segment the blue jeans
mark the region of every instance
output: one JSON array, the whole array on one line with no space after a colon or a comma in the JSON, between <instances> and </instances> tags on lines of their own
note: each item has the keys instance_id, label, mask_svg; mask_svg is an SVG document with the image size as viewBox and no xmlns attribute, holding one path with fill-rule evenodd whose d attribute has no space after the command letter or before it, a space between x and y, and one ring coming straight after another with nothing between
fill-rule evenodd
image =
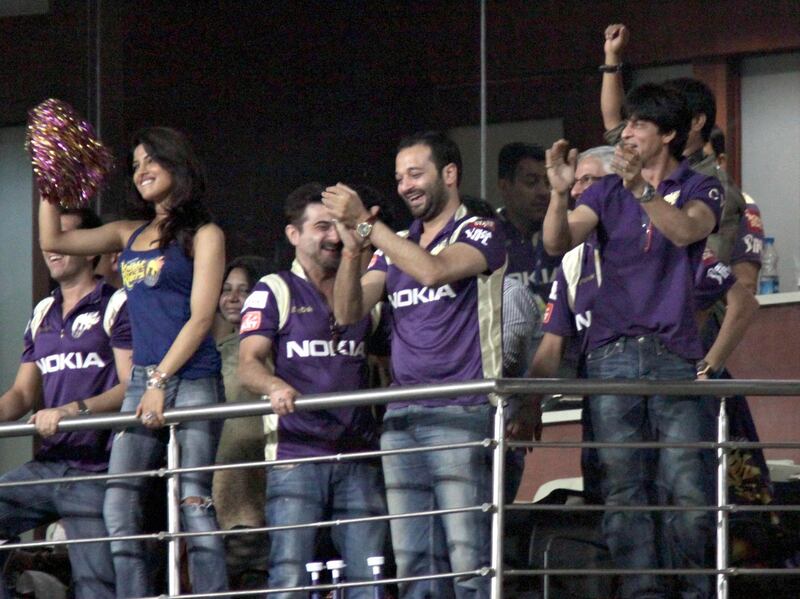
<instances>
[{"instance_id":1,"label":"blue jeans","mask_svg":"<svg viewBox=\"0 0 800 599\"><path fill-rule=\"evenodd\" d=\"M268 526L279 526L309 523L329 519L348 519L386 515L386 505L380 467L378 461L350 461L339 463L303 464L271 467L267 475L267 497L265 513ZM269 588L273 589L310 584L304 565L315 558L316 527L270 532ZM367 565L367 557L384 555L387 527L384 521L333 526L331 530L331 537L340 556L346 564L345 575L348 582L372 580L371 570ZM354 599L371 599L373 591L370 586L347 589L347 597ZM281 593L269 596L281 599L299 599L308 596L303 593Z\"/></svg>"},{"instance_id":2,"label":"blue jeans","mask_svg":"<svg viewBox=\"0 0 800 599\"><path fill-rule=\"evenodd\" d=\"M48 524L61 519L68 539L106 537L107 533L102 517L102 510L105 487L104 481L86 481L57 484L0 488L0 538L7 540L43 524ZM68 545L68 550L76 598L81 599L104 598L114 599L114 572L107 542ZM0 477L2 483L28 481L96 474L72 468L63 462L57 461L50 462L37 460L26 463ZM9 594L4 582L0 576L0 597L8 598ZM0 554L0 572L10 552L3 550Z\"/></svg>"},{"instance_id":3,"label":"blue jeans","mask_svg":"<svg viewBox=\"0 0 800 599\"><path fill-rule=\"evenodd\" d=\"M648 505L707 506L713 504L714 473L705 450L669 448L656 451L624 447L598 450L601 492L606 505ZM713 513L700 511L665 512L662 518L655 518L650 512L606 511L603 520L603 534L618 568L708 568L714 521ZM644 441L683 442L714 441L714 402L696 397L670 396L630 396L600 395L589 399L590 416L595 440L599 442L640 442ZM586 357L589 378L614 379L695 379L694 364L666 349L656 337L623 338L592 351ZM625 598L661 598L670 596L667 586L677 581L681 599L704 599L710 596L710 578L706 576L686 576L672 582L663 576L623 576L621 596Z\"/></svg>"},{"instance_id":4,"label":"blue jeans","mask_svg":"<svg viewBox=\"0 0 800 599\"><path fill-rule=\"evenodd\" d=\"M430 510L476 506L491 501L491 480L490 453L484 447L383 456L389 513L393 515ZM403 577L475 570L489 565L491 521L488 514L480 512L463 512L434 517L418 517L391 520L391 531L398 576ZM492 437L494 409L488 403L475 406L426 407L414 405L386 411L381 446L382 450L391 450L476 441ZM483 577L469 577L454 580L426 581L405 584L401 588L401 597L419 599L456 597L460 599L490 597L490 580Z\"/></svg>"},{"instance_id":5,"label":"blue jeans","mask_svg":"<svg viewBox=\"0 0 800 599\"><path fill-rule=\"evenodd\" d=\"M139 426L117 432L114 438L109 467L109 474L155 469L164 465L168 433L167 429L155 431ZM109 479L103 510L106 525L111 536L133 535L142 533L145 513L142 501L151 479L143 478ZM218 536L200 536L187 539L190 580L194 593L223 592L228 589L223 538ZM111 541L111 548L116 574L118 598L149 596L157 594L148 572L145 548L141 541ZM201 503L181 503L181 530L189 532L217 531L216 515L211 500L212 472L180 474L180 495L182 502L189 498L200 498ZM205 466L214 462L222 421L191 421L178 426L177 436L180 447L180 464L181 468ZM173 377L167 383L165 408L211 405L221 402L224 395L219 378L210 378L192 380ZM135 410L145 390L146 376L144 367L134 366L122 408L123 412Z\"/></svg>"}]
</instances>

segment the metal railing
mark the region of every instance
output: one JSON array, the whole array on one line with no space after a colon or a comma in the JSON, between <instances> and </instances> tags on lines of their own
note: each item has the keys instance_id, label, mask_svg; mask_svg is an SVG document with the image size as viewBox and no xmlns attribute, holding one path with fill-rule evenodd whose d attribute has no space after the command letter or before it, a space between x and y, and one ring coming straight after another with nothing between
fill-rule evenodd
<instances>
[{"instance_id":1,"label":"metal railing","mask_svg":"<svg viewBox=\"0 0 800 599\"><path fill-rule=\"evenodd\" d=\"M727 599L729 578L738 575L800 575L800 568L732 568L728 561L728 518L732 511L775 512L800 510L800 506L789 505L747 506L729 505L727 494L727 453L730 449L746 447L774 447L800 449L800 442L762 443L730 442L724 397L735 395L764 396L800 396L800 380L767 381L755 380L669 381L554 379L492 379L467 382L309 395L296 400L295 410L304 411L453 397L461 395L492 394L501 398L512 394L631 395L681 395L721 397L717 436L717 442L679 443L645 443L625 444L630 447L664 448L671 447L713 449L717 451L717 503L711 506L613 506L614 511L688 511L713 510L716 514L716 567L704 569L666 569L654 570L577 568L503 569L503 523L506 509L548 511L601 511L609 508L602 505L577 505L505 504L503 481L506 449L515 447L554 448L614 447L620 444L593 442L508 442L505 435L505 401L498 401L494 422L494 437L485 441L386 451L372 451L321 457L180 468L175 428L180 422L264 415L273 413L269 403L261 401L167 410L165 420L170 429L166 468L112 475L92 475L14 483L0 483L0 487L63 483L67 480L103 480L146 476L168 479L168 525L166 531L112 538L116 540L158 539L168 543L168 586L170 598L243 597L291 591L310 592L312 586L200 594L180 594L178 543L180 539L203 535L231 536L305 527L327 527L359 522L433 516L466 511L491 512L491 546L490 565L475 571L386 579L378 584L394 584L426 580L474 576L491 577L491 599L503 599L503 577L522 576L660 574L665 575L695 574L715 576L718 599ZM315 462L345 461L395 454L443 450L484 445L493 451L492 503L477 506L311 523L298 525L194 533L180 532L178 479L183 473ZM138 425L139 421L132 413L91 415L60 421L59 431L118 428ZM36 541L0 545L0 551L113 540L107 537L58 541ZM0 425L0 438L36 434L33 424L12 423ZM375 585L373 581L312 587L319 590Z\"/></svg>"}]
</instances>

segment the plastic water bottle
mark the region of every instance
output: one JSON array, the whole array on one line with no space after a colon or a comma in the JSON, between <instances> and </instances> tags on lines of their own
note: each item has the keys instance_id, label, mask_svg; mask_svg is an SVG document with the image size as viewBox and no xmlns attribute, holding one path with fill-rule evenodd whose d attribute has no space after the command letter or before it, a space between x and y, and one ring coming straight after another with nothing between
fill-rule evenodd
<instances>
[{"instance_id":1,"label":"plastic water bottle","mask_svg":"<svg viewBox=\"0 0 800 599\"><path fill-rule=\"evenodd\" d=\"M383 579L383 567L385 563L385 560L383 556L372 556L367 559L367 565L371 568L373 580L377 583ZM385 585L381 584L377 584L373 586L373 599L385 599Z\"/></svg>"},{"instance_id":2,"label":"plastic water bottle","mask_svg":"<svg viewBox=\"0 0 800 599\"><path fill-rule=\"evenodd\" d=\"M760 273L759 290L759 294L779 293L778 260L778 255L774 245L774 237L766 237L761 256L762 264Z\"/></svg>"},{"instance_id":3,"label":"plastic water bottle","mask_svg":"<svg viewBox=\"0 0 800 599\"><path fill-rule=\"evenodd\" d=\"M319 586L321 582L320 577L320 573L325 567L322 562L310 562L306 564L306 569L311 577L311 586L314 587ZM310 592L310 599L322 599L322 595L321 591L315 589Z\"/></svg>"},{"instance_id":4,"label":"plastic water bottle","mask_svg":"<svg viewBox=\"0 0 800 599\"><path fill-rule=\"evenodd\" d=\"M341 560L331 560L326 563L326 567L331 573L332 584L335 585L345 581L343 571L346 566L345 562ZM345 599L346 594L345 589L335 588L333 591L332 599Z\"/></svg>"}]
</instances>

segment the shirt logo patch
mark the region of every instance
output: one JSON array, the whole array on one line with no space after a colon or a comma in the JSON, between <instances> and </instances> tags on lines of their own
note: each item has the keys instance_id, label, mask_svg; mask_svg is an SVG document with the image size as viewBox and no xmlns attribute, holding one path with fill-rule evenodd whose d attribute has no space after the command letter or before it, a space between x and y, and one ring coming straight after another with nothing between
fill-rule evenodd
<instances>
[{"instance_id":1,"label":"shirt logo patch","mask_svg":"<svg viewBox=\"0 0 800 599\"><path fill-rule=\"evenodd\" d=\"M243 306L243 310L250 308L265 309L269 295L269 291L253 291L247 298Z\"/></svg>"},{"instance_id":2,"label":"shirt logo patch","mask_svg":"<svg viewBox=\"0 0 800 599\"><path fill-rule=\"evenodd\" d=\"M721 263L717 263L714 267L709 269L706 274L706 277L711 279L715 281L720 285L727 279L729 278L731 273L729 268L725 265Z\"/></svg>"},{"instance_id":3,"label":"shirt logo patch","mask_svg":"<svg viewBox=\"0 0 800 599\"><path fill-rule=\"evenodd\" d=\"M450 285L445 285L435 289L427 287L400 290L392 293L389 297L391 305L395 308L404 307L432 302L438 301L445 297L456 298L456 294Z\"/></svg>"},{"instance_id":4,"label":"shirt logo patch","mask_svg":"<svg viewBox=\"0 0 800 599\"><path fill-rule=\"evenodd\" d=\"M104 368L106 365L97 352L91 352L85 355L80 352L70 352L66 353L55 354L41 358L35 362L43 374L48 374L66 370L87 369L91 367Z\"/></svg>"},{"instance_id":5,"label":"shirt logo patch","mask_svg":"<svg viewBox=\"0 0 800 599\"><path fill-rule=\"evenodd\" d=\"M670 204L675 205L680 195L680 190L666 194L663 199Z\"/></svg>"},{"instance_id":6,"label":"shirt logo patch","mask_svg":"<svg viewBox=\"0 0 800 599\"><path fill-rule=\"evenodd\" d=\"M464 233L468 238L474 242L487 246L489 241L492 237L492 232L486 229L482 228L475 227L473 228L465 229Z\"/></svg>"},{"instance_id":7,"label":"shirt logo patch","mask_svg":"<svg viewBox=\"0 0 800 599\"><path fill-rule=\"evenodd\" d=\"M256 311L252 312L249 312L244 315L242 319L240 329L240 333L244 333L249 332L256 330L260 327L261 321L261 313Z\"/></svg>"},{"instance_id":8,"label":"shirt logo patch","mask_svg":"<svg viewBox=\"0 0 800 599\"><path fill-rule=\"evenodd\" d=\"M303 340L302 342L294 341L288 341L286 348L287 358L290 359L297 355L298 358L317 357L333 357L339 355L343 355L361 357L365 357L365 347L363 341L359 342L352 340L339 340L335 347L333 340Z\"/></svg>"},{"instance_id":9,"label":"shirt logo patch","mask_svg":"<svg viewBox=\"0 0 800 599\"><path fill-rule=\"evenodd\" d=\"M380 256L379 251L376 251L372 256L370 261L368 265L368 269L370 269L374 267L377 263Z\"/></svg>"},{"instance_id":10,"label":"shirt logo patch","mask_svg":"<svg viewBox=\"0 0 800 599\"><path fill-rule=\"evenodd\" d=\"M76 339L80 337L95 325L100 322L100 313L96 311L78 315L74 320L71 331L72 337Z\"/></svg>"},{"instance_id":11,"label":"shirt logo patch","mask_svg":"<svg viewBox=\"0 0 800 599\"><path fill-rule=\"evenodd\" d=\"M130 290L137 284L142 282L149 287L155 286L160 278L160 274L164 264L164 257L162 256L152 259L143 259L139 258L129 261L122 262L121 267L121 274L124 285L126 289Z\"/></svg>"},{"instance_id":12,"label":"shirt logo patch","mask_svg":"<svg viewBox=\"0 0 800 599\"><path fill-rule=\"evenodd\" d=\"M553 309L553 305L552 303L548 303L545 309L543 320L544 325L545 324L549 323L550 320L552 315Z\"/></svg>"}]
</instances>

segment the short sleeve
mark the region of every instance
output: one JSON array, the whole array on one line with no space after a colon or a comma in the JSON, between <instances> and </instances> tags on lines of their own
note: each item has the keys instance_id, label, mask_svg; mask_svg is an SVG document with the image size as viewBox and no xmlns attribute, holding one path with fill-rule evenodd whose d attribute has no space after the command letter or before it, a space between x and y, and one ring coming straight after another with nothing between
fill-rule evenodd
<instances>
[{"instance_id":1,"label":"short sleeve","mask_svg":"<svg viewBox=\"0 0 800 599\"><path fill-rule=\"evenodd\" d=\"M548 333L562 337L574 337L577 333L574 323L574 315L569 305L567 289L567 283L562 271L559 272L552 285L545 311L542 323L542 328L543 332Z\"/></svg>"},{"instance_id":2,"label":"short sleeve","mask_svg":"<svg viewBox=\"0 0 800 599\"><path fill-rule=\"evenodd\" d=\"M240 340L252 335L259 335L274 339L280 327L280 319L277 296L273 289L263 280L258 282L244 303L240 328Z\"/></svg>"},{"instance_id":3,"label":"short sleeve","mask_svg":"<svg viewBox=\"0 0 800 599\"><path fill-rule=\"evenodd\" d=\"M697 310L704 310L712 306L717 300L722 298L734 284L736 279L730 268L718 260L714 255L707 251L695 280L694 301Z\"/></svg>"},{"instance_id":4,"label":"short sleeve","mask_svg":"<svg viewBox=\"0 0 800 599\"><path fill-rule=\"evenodd\" d=\"M464 243L479 250L485 256L489 271L494 271L505 265L506 259L505 238L502 230L494 219L471 218L459 228L455 242Z\"/></svg>"},{"instance_id":5,"label":"short sleeve","mask_svg":"<svg viewBox=\"0 0 800 599\"><path fill-rule=\"evenodd\" d=\"M388 269L388 264L384 252L378 248L373 254L368 265L367 270L368 272L373 270L383 272L385 273Z\"/></svg>"},{"instance_id":6,"label":"short sleeve","mask_svg":"<svg viewBox=\"0 0 800 599\"><path fill-rule=\"evenodd\" d=\"M693 200L701 201L711 209L715 218L715 223L714 232L717 231L722 210L725 200L725 196L723 187L719 180L713 177L704 176L700 178L697 182L685 195L685 200L677 207L681 208L686 202Z\"/></svg>"},{"instance_id":7,"label":"short sleeve","mask_svg":"<svg viewBox=\"0 0 800 599\"><path fill-rule=\"evenodd\" d=\"M761 251L763 247L764 233L763 224L758 206L748 198L744 214L740 222L735 245L730 262L734 264L741 262L751 262L761 265Z\"/></svg>"},{"instance_id":8,"label":"short sleeve","mask_svg":"<svg viewBox=\"0 0 800 599\"><path fill-rule=\"evenodd\" d=\"M127 302L124 302L118 309L111 329L110 344L112 348L121 349L132 349L132 338L130 322L127 306Z\"/></svg>"},{"instance_id":9,"label":"short sleeve","mask_svg":"<svg viewBox=\"0 0 800 599\"><path fill-rule=\"evenodd\" d=\"M31 327L31 320L29 320L24 331L24 346L21 358L22 363L35 362L35 356L34 354L35 350Z\"/></svg>"}]
</instances>

